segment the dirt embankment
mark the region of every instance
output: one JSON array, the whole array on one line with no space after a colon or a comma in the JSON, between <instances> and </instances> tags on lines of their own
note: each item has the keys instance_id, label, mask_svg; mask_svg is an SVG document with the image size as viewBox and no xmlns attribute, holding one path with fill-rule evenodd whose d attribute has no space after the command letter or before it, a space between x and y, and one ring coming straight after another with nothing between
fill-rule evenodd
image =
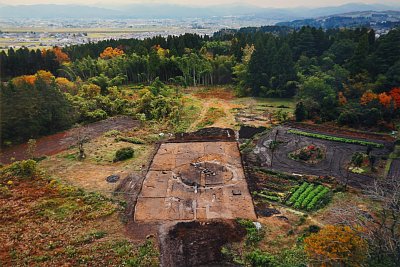
<instances>
[{"instance_id":1,"label":"dirt embankment","mask_svg":"<svg viewBox=\"0 0 400 267\"><path fill-rule=\"evenodd\" d=\"M127 116L118 116L84 126L72 129L59 133L48 136L42 137L36 140L36 149L35 156L38 157L55 155L77 144L79 136L82 138L86 136L91 139L98 137L104 133L111 130L116 130L123 131L134 127L139 126L139 122ZM20 160L26 159L27 144L25 143L1 150L0 162L4 164L11 163L11 159Z\"/></svg>"},{"instance_id":2,"label":"dirt embankment","mask_svg":"<svg viewBox=\"0 0 400 267\"><path fill-rule=\"evenodd\" d=\"M235 132L231 129L225 128L212 127L208 128L204 128L199 130L195 132L187 133L178 133L175 135L175 139L170 140L169 142L175 142L173 143L184 142L194 142L199 141L197 142L212 141L216 142L219 141L235 141L236 137Z\"/></svg>"}]
</instances>

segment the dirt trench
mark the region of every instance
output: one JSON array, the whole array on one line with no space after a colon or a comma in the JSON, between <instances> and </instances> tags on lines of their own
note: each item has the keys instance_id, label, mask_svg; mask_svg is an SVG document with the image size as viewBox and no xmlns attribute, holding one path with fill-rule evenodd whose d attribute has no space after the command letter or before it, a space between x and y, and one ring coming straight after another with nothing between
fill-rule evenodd
<instances>
[{"instance_id":1,"label":"dirt trench","mask_svg":"<svg viewBox=\"0 0 400 267\"><path fill-rule=\"evenodd\" d=\"M206 266L234 266L225 260L221 250L224 245L231 242L238 242L242 240L246 234L246 230L233 220L212 220L214 221L201 222L197 221L189 222L181 222L174 224L161 226L159 239L161 248L161 266L167 267Z\"/></svg>"}]
</instances>

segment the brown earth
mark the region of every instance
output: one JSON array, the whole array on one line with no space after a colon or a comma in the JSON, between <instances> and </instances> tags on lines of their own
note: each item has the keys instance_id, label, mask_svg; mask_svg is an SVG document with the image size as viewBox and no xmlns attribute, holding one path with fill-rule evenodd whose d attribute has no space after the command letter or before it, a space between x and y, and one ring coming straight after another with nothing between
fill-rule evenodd
<instances>
[{"instance_id":1,"label":"brown earth","mask_svg":"<svg viewBox=\"0 0 400 267\"><path fill-rule=\"evenodd\" d=\"M228 219L241 218L256 219L253 204L248 189L241 162L240 153L236 142L190 142L188 143L166 143L161 145L151 164L143 185L135 210L135 221L140 222L195 220L202 220L223 218ZM203 160L206 155L208 160Z\"/></svg>"}]
</instances>

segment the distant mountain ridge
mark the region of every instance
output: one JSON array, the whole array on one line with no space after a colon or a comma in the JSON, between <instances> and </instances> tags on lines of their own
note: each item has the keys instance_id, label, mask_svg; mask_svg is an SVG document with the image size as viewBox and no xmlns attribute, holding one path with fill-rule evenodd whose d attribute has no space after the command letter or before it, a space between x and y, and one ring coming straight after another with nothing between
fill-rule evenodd
<instances>
[{"instance_id":1,"label":"distant mountain ridge","mask_svg":"<svg viewBox=\"0 0 400 267\"><path fill-rule=\"evenodd\" d=\"M285 26L293 28L299 28L304 26L308 26L326 29L337 28L343 28L341 27L351 28L364 26L379 29L388 29L400 26L400 11L387 10L389 11L364 11L352 12L321 17L308 19L295 20L288 22L280 22L275 25L280 26Z\"/></svg>"},{"instance_id":2,"label":"distant mountain ridge","mask_svg":"<svg viewBox=\"0 0 400 267\"><path fill-rule=\"evenodd\" d=\"M0 16L3 18L156 18L167 18L210 17L233 16L250 16L273 19L280 21L285 21L299 19L311 18L343 13L372 10L376 11L389 10L400 10L400 4L392 6L377 4L362 4L354 3L345 5L315 8L264 8L248 5L222 5L199 7L169 4L131 4L111 7L105 6L101 7L81 5L59 5L51 4L29 5L0 5Z\"/></svg>"}]
</instances>

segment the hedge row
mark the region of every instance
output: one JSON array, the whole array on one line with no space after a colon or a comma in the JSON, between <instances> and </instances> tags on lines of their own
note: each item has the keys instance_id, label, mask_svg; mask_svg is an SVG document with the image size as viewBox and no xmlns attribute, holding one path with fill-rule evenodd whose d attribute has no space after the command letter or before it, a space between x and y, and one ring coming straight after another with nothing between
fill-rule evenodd
<instances>
[{"instance_id":1,"label":"hedge row","mask_svg":"<svg viewBox=\"0 0 400 267\"><path fill-rule=\"evenodd\" d=\"M330 141L334 141L352 144L354 144L366 146L371 146L377 148L382 148L385 146L382 144L376 143L374 142L364 141L353 139L344 138L340 137L336 137L322 134L313 133L305 132L297 130L288 130L288 132L294 134L309 137L326 140Z\"/></svg>"}]
</instances>

